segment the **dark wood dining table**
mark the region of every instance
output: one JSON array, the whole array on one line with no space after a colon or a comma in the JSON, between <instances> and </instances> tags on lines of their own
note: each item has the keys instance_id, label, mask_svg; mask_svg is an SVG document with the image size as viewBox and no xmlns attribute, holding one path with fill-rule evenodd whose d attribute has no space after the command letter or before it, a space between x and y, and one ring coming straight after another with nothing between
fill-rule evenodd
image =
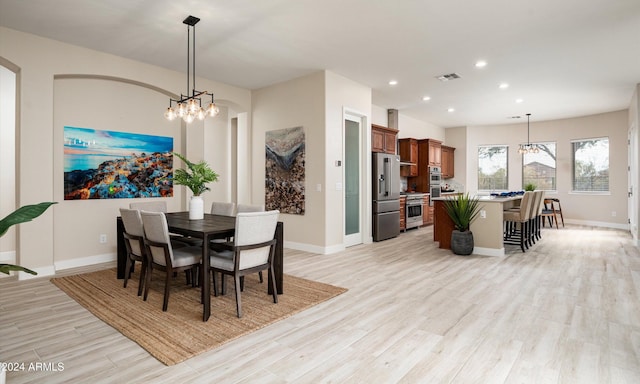
<instances>
[{"instance_id":1,"label":"dark wood dining table","mask_svg":"<svg viewBox=\"0 0 640 384\"><path fill-rule=\"evenodd\" d=\"M233 236L235 231L235 217L205 214L203 220L189 220L189 212L177 212L173 213L166 213L168 228L170 232L196 238L202 239L204 244L208 244L211 239ZM274 259L274 277L269 273L268 289L271 294L271 279L275 279L277 294L283 294L283 222L278 222L275 235L277 241ZM209 259L210 251L208 246L202 246L202 258L204 283L201 288L202 292L203 314L203 321L207 321L210 316L210 301L211 289L209 269ZM117 278L121 279L125 277L126 250L123 236L124 228L121 218L118 216L117 225L118 261Z\"/></svg>"}]
</instances>

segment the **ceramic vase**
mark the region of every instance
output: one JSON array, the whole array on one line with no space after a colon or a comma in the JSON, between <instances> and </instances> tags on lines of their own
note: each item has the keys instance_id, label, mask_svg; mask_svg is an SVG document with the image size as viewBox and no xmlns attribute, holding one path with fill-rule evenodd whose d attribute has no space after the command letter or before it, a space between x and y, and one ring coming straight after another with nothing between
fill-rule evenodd
<instances>
[{"instance_id":1,"label":"ceramic vase","mask_svg":"<svg viewBox=\"0 0 640 384\"><path fill-rule=\"evenodd\" d=\"M202 196L192 196L189 205L189 220L200 220L204 218L204 202Z\"/></svg>"},{"instance_id":2,"label":"ceramic vase","mask_svg":"<svg viewBox=\"0 0 640 384\"><path fill-rule=\"evenodd\" d=\"M472 232L468 230L463 232L457 230L453 230L451 236L451 249L454 254L461 255L469 255L473 252L474 246L474 241Z\"/></svg>"}]
</instances>

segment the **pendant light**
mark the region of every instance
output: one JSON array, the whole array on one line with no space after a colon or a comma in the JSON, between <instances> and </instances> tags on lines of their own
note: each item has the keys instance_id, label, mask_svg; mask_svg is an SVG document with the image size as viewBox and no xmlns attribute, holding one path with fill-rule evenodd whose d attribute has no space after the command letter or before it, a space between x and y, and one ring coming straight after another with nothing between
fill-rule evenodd
<instances>
[{"instance_id":1,"label":"pendant light","mask_svg":"<svg viewBox=\"0 0 640 384\"><path fill-rule=\"evenodd\" d=\"M527 113L527 144L520 144L518 151L519 154L523 155L529 153L538 153L539 149L536 144L531 144L529 139L530 125L529 127L530 121L530 113Z\"/></svg>"},{"instance_id":2,"label":"pendant light","mask_svg":"<svg viewBox=\"0 0 640 384\"><path fill-rule=\"evenodd\" d=\"M196 90L195 81L196 76L195 65L195 25L201 20L193 16L188 16L183 22L187 27L188 36L187 45L187 91L186 95L181 94L180 99L174 99L170 98L170 104L164 114L165 118L169 120L173 120L177 117L181 117L186 123L190 123L197 119L202 120L206 117L214 117L220 112L214 101L214 97L213 93L206 91L200 91ZM210 96L212 101L204 109L202 98ZM190 77L190 61L193 67L193 73ZM191 36L193 36L192 42L193 46L191 51L190 43L191 41Z\"/></svg>"}]
</instances>

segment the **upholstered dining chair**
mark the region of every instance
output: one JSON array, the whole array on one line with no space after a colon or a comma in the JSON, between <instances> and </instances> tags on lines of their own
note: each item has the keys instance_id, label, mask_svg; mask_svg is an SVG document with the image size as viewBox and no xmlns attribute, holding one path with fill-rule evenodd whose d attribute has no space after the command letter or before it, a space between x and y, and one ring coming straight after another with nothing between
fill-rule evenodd
<instances>
[{"instance_id":1,"label":"upholstered dining chair","mask_svg":"<svg viewBox=\"0 0 640 384\"><path fill-rule=\"evenodd\" d=\"M149 202L135 202L129 204L130 209L136 209L142 211L167 213L167 209L168 210L166 201L153 201ZM200 239L184 236L177 234L171 233L170 238L172 239L174 248L188 245L191 246L199 246L203 243Z\"/></svg>"},{"instance_id":2,"label":"upholstered dining chair","mask_svg":"<svg viewBox=\"0 0 640 384\"><path fill-rule=\"evenodd\" d=\"M534 193L531 191L526 191L521 199L520 208L518 211L505 210L503 213L503 218L505 223L504 244L519 244L523 252L525 252L525 248L529 249L530 223L531 209L534 199Z\"/></svg>"},{"instance_id":3,"label":"upholstered dining chair","mask_svg":"<svg viewBox=\"0 0 640 384\"><path fill-rule=\"evenodd\" d=\"M149 202L134 202L129 204L129 209L142 210L152 212L160 212L167 213L167 205L166 201L151 201Z\"/></svg>"},{"instance_id":4,"label":"upholstered dining chair","mask_svg":"<svg viewBox=\"0 0 640 384\"><path fill-rule=\"evenodd\" d=\"M241 293L243 286L243 276L268 269L274 276L273 257L274 259L276 241L274 237L279 214L277 210L262 212L252 212L238 213L236 217L235 234L233 243L227 243L226 249L221 251L212 251L210 258L210 268L212 272L214 295L218 296L218 291L215 273L220 272L223 276L222 292L224 295L224 275L230 275L234 278L236 298L237 316L242 318ZM273 302L277 303L277 292L274 279L272 279Z\"/></svg>"},{"instance_id":5,"label":"upholstered dining chair","mask_svg":"<svg viewBox=\"0 0 640 384\"><path fill-rule=\"evenodd\" d=\"M141 271L139 281L138 296L141 296L145 279L145 274L147 267L147 262L145 252L143 223L139 210L133 209L120 208L120 213L124 227L124 241L127 255L125 267L124 288L126 288L128 280L134 270L136 261L141 262Z\"/></svg>"},{"instance_id":6,"label":"upholstered dining chair","mask_svg":"<svg viewBox=\"0 0 640 384\"><path fill-rule=\"evenodd\" d=\"M237 206L236 213L257 212L261 212L265 211L265 206L263 205L240 204L239 204ZM263 275L262 271L259 271L258 274L260 283L263 283ZM224 274L223 276L223 285L224 283Z\"/></svg>"},{"instance_id":7,"label":"upholstered dining chair","mask_svg":"<svg viewBox=\"0 0 640 384\"><path fill-rule=\"evenodd\" d=\"M153 269L156 268L166 272L164 296L163 307L163 311L167 311L170 291L170 282L175 272L186 271L190 271L192 284L195 285L198 268L202 254L201 247L191 246L173 249L170 238L165 214L161 212L154 212L140 211L145 235L145 244L148 263L146 277L144 295L144 300L147 299Z\"/></svg>"},{"instance_id":8,"label":"upholstered dining chair","mask_svg":"<svg viewBox=\"0 0 640 384\"><path fill-rule=\"evenodd\" d=\"M228 216L235 216L236 210L236 204L231 202L232 203L222 202L213 202L211 206L211 214L217 215Z\"/></svg>"},{"instance_id":9,"label":"upholstered dining chair","mask_svg":"<svg viewBox=\"0 0 640 384\"><path fill-rule=\"evenodd\" d=\"M258 205L242 204L238 204L237 207L237 213L254 212L258 212L265 211L265 209L264 205Z\"/></svg>"}]
</instances>

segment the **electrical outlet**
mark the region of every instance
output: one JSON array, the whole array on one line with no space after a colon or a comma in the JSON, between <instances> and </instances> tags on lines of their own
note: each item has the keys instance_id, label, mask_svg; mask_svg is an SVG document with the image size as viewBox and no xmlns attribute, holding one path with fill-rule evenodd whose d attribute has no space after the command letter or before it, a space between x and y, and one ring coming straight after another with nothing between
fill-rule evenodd
<instances>
[{"instance_id":1,"label":"electrical outlet","mask_svg":"<svg viewBox=\"0 0 640 384\"><path fill-rule=\"evenodd\" d=\"M612 217L616 217L617 216L617 212L616 211L612 211L611 214Z\"/></svg>"},{"instance_id":2,"label":"electrical outlet","mask_svg":"<svg viewBox=\"0 0 640 384\"><path fill-rule=\"evenodd\" d=\"M485 210L481 210L480 213L480 217L484 219L486 218L486 212Z\"/></svg>"},{"instance_id":3,"label":"electrical outlet","mask_svg":"<svg viewBox=\"0 0 640 384\"><path fill-rule=\"evenodd\" d=\"M107 235L105 234L100 234L99 238L99 242L102 244L108 243L107 242Z\"/></svg>"}]
</instances>

